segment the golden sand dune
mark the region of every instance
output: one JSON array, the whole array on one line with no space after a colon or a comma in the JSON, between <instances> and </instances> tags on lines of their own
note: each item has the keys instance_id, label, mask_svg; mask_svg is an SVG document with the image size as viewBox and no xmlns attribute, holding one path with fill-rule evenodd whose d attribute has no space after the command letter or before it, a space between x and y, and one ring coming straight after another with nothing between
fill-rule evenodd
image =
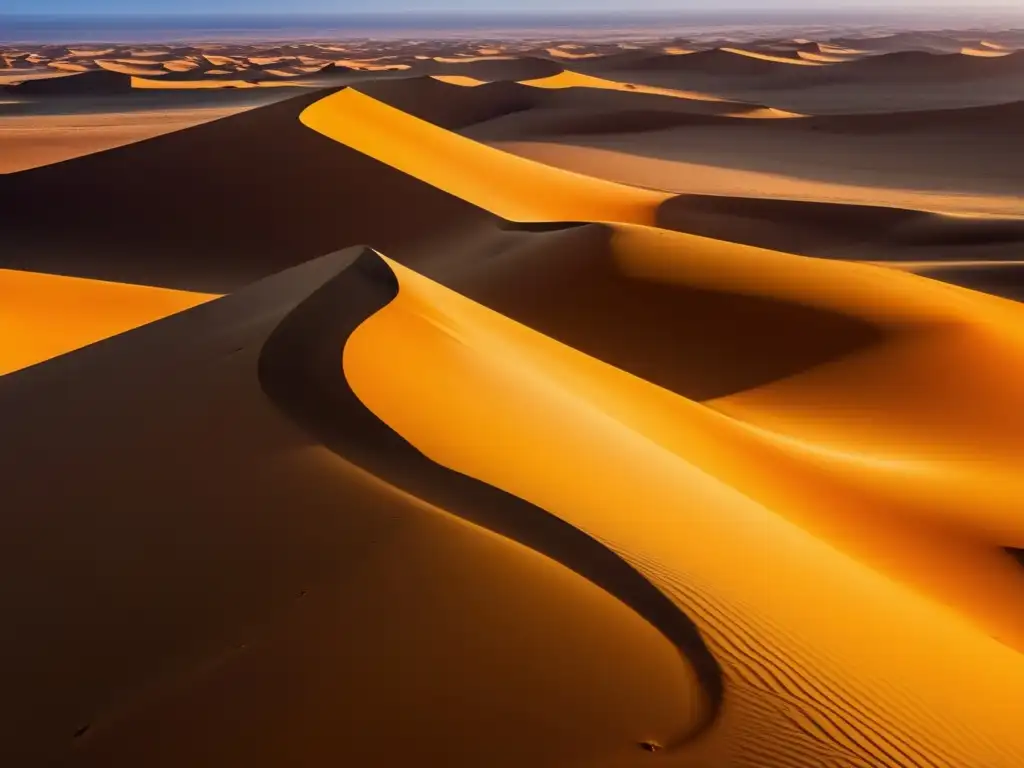
<instances>
[{"instance_id":1,"label":"golden sand dune","mask_svg":"<svg viewBox=\"0 0 1024 768\"><path fill-rule=\"evenodd\" d=\"M164 71L163 67L158 63L145 62L141 64L119 60L96 59L95 62L101 69L126 75L156 77L163 75Z\"/></svg>"},{"instance_id":2,"label":"golden sand dune","mask_svg":"<svg viewBox=\"0 0 1024 768\"><path fill-rule=\"evenodd\" d=\"M754 104L734 102L701 93L687 93L619 83L574 73L564 73L554 77L516 83L507 81L487 82L459 76L438 76L363 83L355 86L360 91L409 113L448 129L465 130L476 139L499 140L510 136L525 138L534 136L647 131L690 125L728 125L732 118L782 118L796 115Z\"/></svg>"},{"instance_id":3,"label":"golden sand dune","mask_svg":"<svg viewBox=\"0 0 1024 768\"><path fill-rule=\"evenodd\" d=\"M575 60L582 59L595 58L601 54L589 52L579 52L561 47L554 47L552 48L546 48L545 52L549 55L557 59Z\"/></svg>"},{"instance_id":4,"label":"golden sand dune","mask_svg":"<svg viewBox=\"0 0 1024 768\"><path fill-rule=\"evenodd\" d=\"M26 367L192 307L216 297L211 295L76 278L0 269L0 293L5 297L0 307L0 336L4 340L0 348L0 375Z\"/></svg>"},{"instance_id":5,"label":"golden sand dune","mask_svg":"<svg viewBox=\"0 0 1024 768\"><path fill-rule=\"evenodd\" d=\"M288 74L274 76L269 73L267 79L236 79L230 76L236 73L225 73L228 77L216 77L204 80L186 79L171 79L140 77L131 77L131 87L137 89L193 90L200 89L249 88L283 86L292 85L285 80L293 76Z\"/></svg>"},{"instance_id":6,"label":"golden sand dune","mask_svg":"<svg viewBox=\"0 0 1024 768\"><path fill-rule=\"evenodd\" d=\"M530 57L482 57L471 61L445 62L433 61L423 65L426 74L447 75L457 75L485 81L522 81L557 75L564 70L560 63L546 58Z\"/></svg>"},{"instance_id":7,"label":"golden sand dune","mask_svg":"<svg viewBox=\"0 0 1024 768\"><path fill-rule=\"evenodd\" d=\"M559 142L537 141L510 141L497 137L496 147L551 166L628 185L677 193L748 197L755 193L758 197L811 202L819 201L860 205L874 205L976 216L1020 217L1021 201L1019 195L998 192L952 193L939 189L930 190L878 182L862 184L808 177L805 170L796 167L782 173L724 166L720 164L638 155L633 142L624 147L608 148L570 144L585 139L588 144L595 144L600 136L592 133L586 136L562 137Z\"/></svg>"},{"instance_id":8,"label":"golden sand dune","mask_svg":"<svg viewBox=\"0 0 1024 768\"><path fill-rule=\"evenodd\" d=\"M774 55L764 52L727 47L721 49L722 51L761 60L798 66L821 66L824 62L816 61L808 61L800 58L796 58Z\"/></svg>"},{"instance_id":9,"label":"golden sand dune","mask_svg":"<svg viewBox=\"0 0 1024 768\"><path fill-rule=\"evenodd\" d=\"M89 71L89 70L94 68L87 64L65 61L48 62L48 66L53 69L64 72L73 73Z\"/></svg>"},{"instance_id":10,"label":"golden sand dune","mask_svg":"<svg viewBox=\"0 0 1024 768\"><path fill-rule=\"evenodd\" d=\"M1014 56L832 54L812 42L762 40L670 57L664 41L571 62L581 73L508 45L484 55L475 44L352 44L352 61L415 68L413 75L367 77L354 87L305 93L220 120L0 179L0 293L20 298L0 311L0 415L6 440L0 574L8 589L3 655L19 661L4 682L13 701L0 763L78 768L308 765L641 768L652 760L692 768L1018 768L1024 761L1017 693L1024 683L1024 518L1024 387L1024 305L922 276L1004 291L1019 278L1024 219L927 213L928 192L857 183L857 167L918 162L963 194L999 151L1009 179L1020 104L939 112L736 120L759 105L599 79L659 71L727 86L733 76L770 101L781 89L890 80L929 66L965 82ZM254 70L320 69L323 46L209 46L199 75L171 73L157 83L250 82ZM742 168L736 158L818 157L826 145L832 181ZM499 128L513 138L543 126L554 134L547 164L472 139ZM1020 195L996 182L960 197L961 211L1020 212ZM604 120L618 142L643 129L643 143L574 146L565 136ZM862 49L947 45L954 37L899 35ZM214 66L235 72L223 81L200 74ZM116 99L175 97L136 91Z\"/></svg>"},{"instance_id":11,"label":"golden sand dune","mask_svg":"<svg viewBox=\"0 0 1024 768\"><path fill-rule=\"evenodd\" d=\"M1023 754L1012 716L1000 702L1003 683L1024 674L1019 657L935 597L894 583L860 560L842 557L766 498L740 494L707 461L731 461L729 444L746 434L773 441L785 453L786 442L643 382L511 321L393 264L398 282L397 298L358 329L344 348L344 373L356 394L372 411L433 460L539 504L604 542L689 611L723 665L730 701L712 734L678 755L697 764L824 765L940 765L948 761L1009 766ZM927 571L955 562L972 574L986 563L984 543L951 549L922 537L908 540L888 517L889 528L863 533L878 545L892 532L904 554L934 548ZM656 281L700 273L700 267L654 268L663 257L644 256L645 246L628 243L620 263L635 279ZM936 663L967 648L992 662L953 690L935 671ZM1001 582L1008 600L1022 577L993 547L988 559L993 578L974 598L992 603L993 613L1005 615L1005 604L983 590ZM566 454L589 476L604 478L582 489L553 469ZM717 288L742 277L710 256L706 264ZM856 461L840 452L806 453L815 474L833 462ZM845 596L843 609L820 615L837 593ZM772 469L767 489L784 486L781 467ZM747 476L757 460L738 457L739 474ZM838 267L873 282L874 270ZM719 553L726 550L749 564L739 569ZM415 379L400 374L411 367L432 373ZM401 353L393 358L373 353L383 346ZM881 612L888 617L883 624L864 620ZM855 471L886 472L871 465ZM976 706L989 702L979 720ZM897 461L892 471L907 477Z\"/></svg>"},{"instance_id":12,"label":"golden sand dune","mask_svg":"<svg viewBox=\"0 0 1024 768\"><path fill-rule=\"evenodd\" d=\"M51 74L47 77L26 80L21 83L7 86L9 90L17 94L36 95L84 95L114 93L121 93L131 89L131 76L116 72L103 70L55 75Z\"/></svg>"},{"instance_id":13,"label":"golden sand dune","mask_svg":"<svg viewBox=\"0 0 1024 768\"><path fill-rule=\"evenodd\" d=\"M321 93L299 91L297 96L177 132L60 163L0 177L0 211L5 235L0 245L0 266L98 278L110 281L166 286L210 293L226 293L263 277L353 243L374 242L411 263L435 251L452 227L476 229L493 219L478 209L304 127L298 119L305 107L323 97ZM365 192L339 207L334 195L302 194L302 205L284 204L275 190L326 190L341 177L359 184ZM389 195L399 195L408 205L401 228L395 226L391 210L378 202ZM60 226L54 227L54 188L76 203L60 207ZM177 210L178 201L189 201L190 212L177 221L168 215L168 205ZM262 91L247 90L234 94L244 104ZM155 194L145 196L137 191L140 177ZM268 99L292 89L267 89ZM227 95L213 94L221 104ZM448 240L449 251L458 241ZM153 231L162 233L157 243Z\"/></svg>"},{"instance_id":14,"label":"golden sand dune","mask_svg":"<svg viewBox=\"0 0 1024 768\"><path fill-rule=\"evenodd\" d=\"M708 707L695 671L665 634L687 631L677 610L633 570L584 535L514 499L492 506L506 522L527 521L521 536L538 538L583 573L514 540L512 529L499 536L360 469L359 443L350 459L334 453L291 422L261 390L259 373L269 379L288 361L271 354L257 364L263 342L285 315L352 260L344 254L307 265L232 296L64 358L0 379L6 437L21 447L5 466L5 531L0 568L8 582L8 628L0 645L21 660L4 683L20 704L10 715L1 754L20 765L57 761L70 766L197 765L216 758L234 763L385 765L399 754L419 764L455 765L487 755L490 766L513 768L527 761L550 768L612 757L630 764L648 759L636 742L684 739L703 721ZM450 474L421 459L422 471L409 466L404 478L420 477L444 498ZM89 552L89 579L80 575L82 551ZM49 470L59 472L62 483L46 482ZM477 483L473 492L500 497Z\"/></svg>"},{"instance_id":15,"label":"golden sand dune","mask_svg":"<svg viewBox=\"0 0 1024 768\"><path fill-rule=\"evenodd\" d=\"M592 63L597 71L662 71L689 72L733 76L748 76L768 74L788 70L794 66L817 67L820 63L733 48L717 48L685 54L655 54L631 52L595 59Z\"/></svg>"},{"instance_id":16,"label":"golden sand dune","mask_svg":"<svg viewBox=\"0 0 1024 768\"><path fill-rule=\"evenodd\" d=\"M346 89L313 104L302 113L301 120L308 127L356 150L386 162L401 171L506 219L520 222L562 220L597 220L653 222L654 210L666 195L627 187L540 165L480 144L418 119L355 90ZM503 179L501 186L493 183L495 176Z\"/></svg>"},{"instance_id":17,"label":"golden sand dune","mask_svg":"<svg viewBox=\"0 0 1024 768\"><path fill-rule=\"evenodd\" d=\"M965 55L987 57L1000 57L1008 55L1013 51L993 49L986 46L982 45L977 47L965 47L960 50L961 54Z\"/></svg>"}]
</instances>

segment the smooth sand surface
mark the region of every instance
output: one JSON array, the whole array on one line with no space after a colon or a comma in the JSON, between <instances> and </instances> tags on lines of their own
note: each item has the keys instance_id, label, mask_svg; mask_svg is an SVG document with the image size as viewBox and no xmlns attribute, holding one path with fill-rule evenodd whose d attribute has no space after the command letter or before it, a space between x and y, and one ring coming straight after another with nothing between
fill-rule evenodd
<instances>
[{"instance_id":1,"label":"smooth sand surface","mask_svg":"<svg viewBox=\"0 0 1024 768\"><path fill-rule=\"evenodd\" d=\"M216 298L212 295L20 271L0 270L0 293L4 298L0 311L0 331L5 339L0 351L0 376L74 350Z\"/></svg>"},{"instance_id":2,"label":"smooth sand surface","mask_svg":"<svg viewBox=\"0 0 1024 768\"><path fill-rule=\"evenodd\" d=\"M1019 703L1024 682L1024 479L1024 268L1024 209L1016 141L1022 119L1016 37L994 31L833 33L779 38L766 31L725 39L715 30L698 39L231 43L0 48L4 73L51 72L0 92L0 123L19 150L0 179L0 414L4 430L0 579L7 586L1 652L9 660L0 762L30 768L417 766L640 768L655 761L676 768L1019 768L1024 762Z\"/></svg>"}]
</instances>

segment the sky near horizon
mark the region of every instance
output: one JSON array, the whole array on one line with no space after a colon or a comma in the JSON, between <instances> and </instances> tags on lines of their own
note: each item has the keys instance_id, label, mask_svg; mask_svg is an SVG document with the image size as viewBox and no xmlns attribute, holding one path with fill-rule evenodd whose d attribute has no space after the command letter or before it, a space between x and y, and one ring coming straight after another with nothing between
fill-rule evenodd
<instances>
[{"instance_id":1,"label":"sky near horizon","mask_svg":"<svg viewBox=\"0 0 1024 768\"><path fill-rule=\"evenodd\" d=\"M80 15L90 14L277 13L416 12L425 13L453 11L477 14L492 12L508 13L513 12L539 13L671 11L788 10L894 9L902 11L933 8L967 8L972 5L993 8L1020 9L1024 0L981 0L973 3L968 0L631 0L627 3L622 0L6 0L0 4L0 14L55 14Z\"/></svg>"}]
</instances>

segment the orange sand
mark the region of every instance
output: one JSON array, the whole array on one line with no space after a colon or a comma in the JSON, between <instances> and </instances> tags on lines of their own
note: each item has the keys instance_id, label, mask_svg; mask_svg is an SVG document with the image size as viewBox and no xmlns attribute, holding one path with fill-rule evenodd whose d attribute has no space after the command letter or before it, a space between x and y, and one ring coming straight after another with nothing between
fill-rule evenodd
<instances>
[{"instance_id":1,"label":"orange sand","mask_svg":"<svg viewBox=\"0 0 1024 768\"><path fill-rule=\"evenodd\" d=\"M0 269L0 293L4 298L0 305L0 375L24 368L214 299L213 295L102 281Z\"/></svg>"}]
</instances>

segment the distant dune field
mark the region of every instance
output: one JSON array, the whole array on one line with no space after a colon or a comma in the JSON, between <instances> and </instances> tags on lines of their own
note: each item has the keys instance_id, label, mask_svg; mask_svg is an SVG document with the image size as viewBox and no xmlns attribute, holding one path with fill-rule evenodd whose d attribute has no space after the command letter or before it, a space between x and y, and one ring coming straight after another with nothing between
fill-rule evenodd
<instances>
[{"instance_id":1,"label":"distant dune field","mask_svg":"<svg viewBox=\"0 0 1024 768\"><path fill-rule=\"evenodd\" d=\"M675 38L0 46L0 465L6 673L0 763L30 768L357 767L523 768L1001 768L1023 766L1024 595L1024 197L1018 136L1024 123L1024 35L1004 31L922 32Z\"/></svg>"}]
</instances>

